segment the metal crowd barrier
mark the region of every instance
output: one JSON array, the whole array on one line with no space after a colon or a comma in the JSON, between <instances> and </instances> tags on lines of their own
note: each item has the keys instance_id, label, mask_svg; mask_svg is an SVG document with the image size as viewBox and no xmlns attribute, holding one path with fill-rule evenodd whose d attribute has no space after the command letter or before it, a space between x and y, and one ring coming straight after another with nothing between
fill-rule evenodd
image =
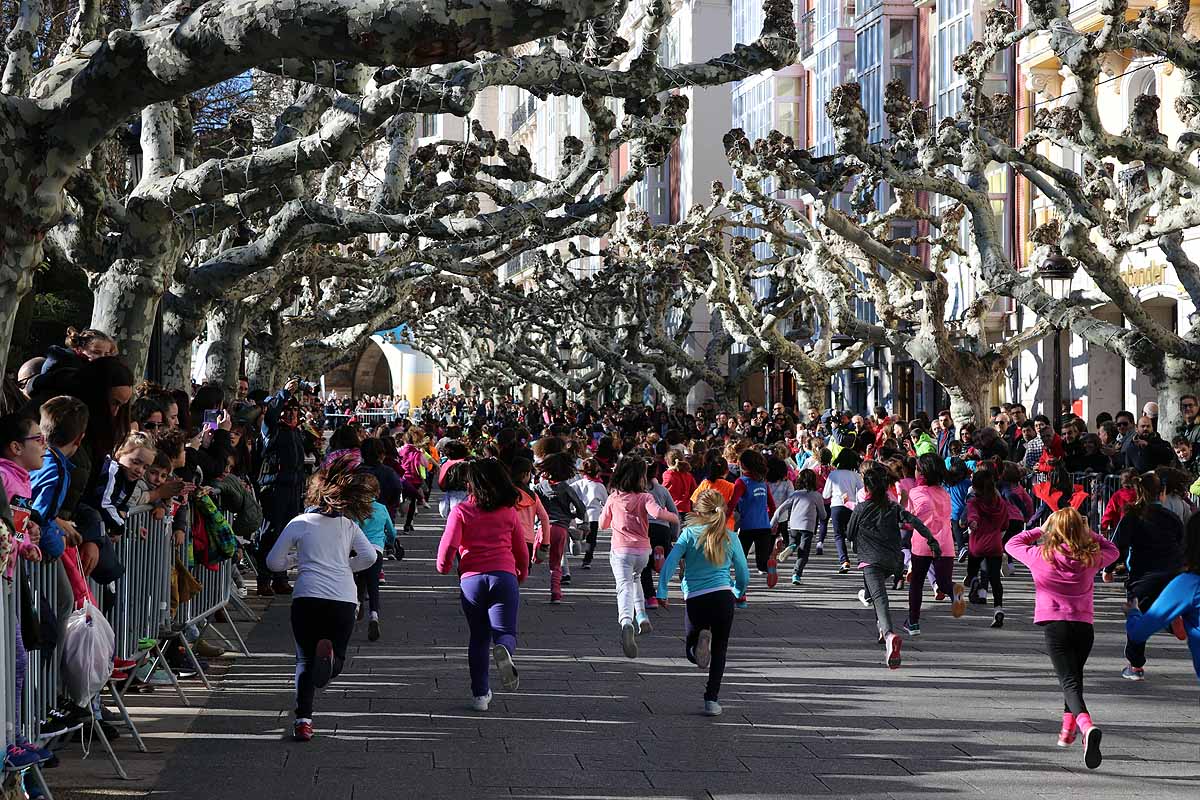
<instances>
[{"instance_id":1,"label":"metal crowd barrier","mask_svg":"<svg viewBox=\"0 0 1200 800\"><path fill-rule=\"evenodd\" d=\"M0 673L0 722L2 726L0 733L0 743L5 747L16 742L17 726L15 702L16 684L15 670L9 667L16 663L15 644L20 605L19 588L19 580L7 581L0 575L0 662L5 668Z\"/></svg>"},{"instance_id":2,"label":"metal crowd barrier","mask_svg":"<svg viewBox=\"0 0 1200 800\"><path fill-rule=\"evenodd\" d=\"M352 417L368 427L374 425L387 424L400 417L394 410L387 410L379 410L358 412L325 414L326 426L334 429L339 426L347 423Z\"/></svg>"}]
</instances>

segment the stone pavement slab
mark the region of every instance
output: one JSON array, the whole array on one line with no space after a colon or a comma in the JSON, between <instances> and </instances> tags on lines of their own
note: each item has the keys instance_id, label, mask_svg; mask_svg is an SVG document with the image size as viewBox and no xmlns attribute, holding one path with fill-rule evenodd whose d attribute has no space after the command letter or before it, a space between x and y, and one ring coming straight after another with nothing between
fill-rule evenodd
<instances>
[{"instance_id":1,"label":"stone pavement slab","mask_svg":"<svg viewBox=\"0 0 1200 800\"><path fill-rule=\"evenodd\" d=\"M432 558L442 526L434 513L422 512L416 533L405 535L406 561L385 563L382 641L369 643L364 626L355 632L347 671L316 700L317 739L305 745L289 741L293 662L287 598L273 598L247 640L256 656L228 662L213 692L193 692L206 706L184 710L166 694L130 698L153 754L135 754L124 737L117 748L135 781L116 782L99 754L47 774L59 798L163 796L197 800L302 798L627 798L765 800L769 798L1155 798L1200 798L1200 692L1184 645L1165 635L1151 641L1146 683L1121 680L1123 637L1119 589L1097 585L1097 643L1087 670L1087 700L1105 731L1105 763L1095 772L1083 768L1081 748L1056 748L1061 699L1038 628L1031 623L1032 587L1022 572L1005 581L1008 621L1003 630L989 629L990 613L974 606L964 619L953 620L946 605L927 597L920 638L905 640L901 670L886 670L874 639L874 614L856 602L857 576L836 576L830 556L814 558L799 590L783 583L773 592L755 575L748 608L737 613L721 701L726 713L715 720L700 715L704 676L682 657L682 600L653 613L654 633L642 638L640 659L625 659L617 638L612 578L604 551L588 571L574 558L564 604L550 605L546 569L538 566L522 592L519 647L520 691L497 694L487 715L470 711L465 632L455 578L434 574ZM902 622L906 599L893 592L893 616Z\"/></svg>"}]
</instances>

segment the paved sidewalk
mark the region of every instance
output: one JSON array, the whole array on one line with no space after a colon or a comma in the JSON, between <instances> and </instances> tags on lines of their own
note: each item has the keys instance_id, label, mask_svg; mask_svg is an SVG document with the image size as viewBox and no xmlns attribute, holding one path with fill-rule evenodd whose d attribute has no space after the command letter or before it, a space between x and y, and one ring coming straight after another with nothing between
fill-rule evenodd
<instances>
[{"instance_id":1,"label":"paved sidewalk","mask_svg":"<svg viewBox=\"0 0 1200 800\"><path fill-rule=\"evenodd\" d=\"M722 697L725 714L713 720L700 715L704 676L682 657L682 602L653 614L655 632L641 640L641 658L626 660L618 643L611 573L603 556L589 572L574 566L566 604L551 606L545 567L538 567L523 591L519 652L522 687L512 695L499 691L488 714L471 712L465 654L466 632L454 579L433 573L432 556L441 527L435 512L423 513L416 534L405 535L406 560L385 564L383 639L369 644L364 624L355 634L348 671L316 700L317 739L307 745L282 740L290 730L292 661L287 599L275 599L248 641L256 657L236 661L184 735L175 733L189 718L166 702L142 711L152 748L168 743L174 748L145 780L121 785L91 773L91 792L61 796L146 796L239 800L516 797L595 798L944 797L1200 798L1200 692L1184 645L1168 635L1153 639L1145 684L1123 681L1119 590L1100 585L1098 643L1088 667L1087 699L1105 733L1105 762L1096 772L1084 769L1081 748L1054 747L1062 700L1036 627L1031 624L1031 585L1021 574L1006 582L1008 623L1002 631L989 629L990 615L976 607L962 620L951 619L947 604L926 603L922 637L905 641L903 669L889 672L874 641L874 613L856 602L857 577L835 575L830 555L811 561L805 587L768 590L755 575L748 609L737 613ZM71 764L49 775L53 785L68 785L78 769ZM892 593L896 622L904 620L905 600ZM127 766L150 757L128 755Z\"/></svg>"}]
</instances>

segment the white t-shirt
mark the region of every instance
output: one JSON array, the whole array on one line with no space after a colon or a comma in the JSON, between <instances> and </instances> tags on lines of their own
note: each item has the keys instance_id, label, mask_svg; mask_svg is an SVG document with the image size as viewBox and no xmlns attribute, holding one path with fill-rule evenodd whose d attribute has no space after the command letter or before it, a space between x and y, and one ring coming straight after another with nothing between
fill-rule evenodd
<instances>
[{"instance_id":1,"label":"white t-shirt","mask_svg":"<svg viewBox=\"0 0 1200 800\"><path fill-rule=\"evenodd\" d=\"M377 553L358 525L346 517L332 517L313 512L299 514L284 529L267 557L267 568L279 573L287 568L287 555L294 547L298 553L298 575L294 585L293 597L308 597L356 603L358 598L353 573L374 565Z\"/></svg>"},{"instance_id":2,"label":"white t-shirt","mask_svg":"<svg viewBox=\"0 0 1200 800\"><path fill-rule=\"evenodd\" d=\"M855 506L859 490L863 488L863 482L858 472L850 470L836 469L829 474L822 494L824 498L830 500L830 506L834 508L844 506L851 509ZM843 500L844 497L849 499Z\"/></svg>"}]
</instances>

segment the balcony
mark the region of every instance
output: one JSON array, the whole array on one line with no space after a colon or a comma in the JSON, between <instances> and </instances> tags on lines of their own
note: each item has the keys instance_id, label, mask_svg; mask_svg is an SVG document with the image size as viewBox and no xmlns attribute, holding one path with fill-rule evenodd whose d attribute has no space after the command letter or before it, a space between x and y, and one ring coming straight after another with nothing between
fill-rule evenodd
<instances>
[{"instance_id":1,"label":"balcony","mask_svg":"<svg viewBox=\"0 0 1200 800\"><path fill-rule=\"evenodd\" d=\"M512 113L510 119L510 133L515 133L531 119L535 113L537 109L536 99L529 95L524 102L518 104Z\"/></svg>"}]
</instances>

